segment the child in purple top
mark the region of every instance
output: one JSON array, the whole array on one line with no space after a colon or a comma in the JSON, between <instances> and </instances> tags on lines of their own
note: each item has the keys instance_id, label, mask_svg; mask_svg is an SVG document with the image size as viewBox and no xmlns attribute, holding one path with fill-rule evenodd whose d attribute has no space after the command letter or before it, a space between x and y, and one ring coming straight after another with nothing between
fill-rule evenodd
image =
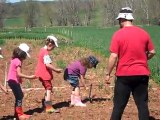
<instances>
[{"instance_id":1,"label":"child in purple top","mask_svg":"<svg viewBox=\"0 0 160 120\"><path fill-rule=\"evenodd\" d=\"M80 92L79 83L79 79L81 83L86 89L85 81L84 83L85 77L85 76L87 69L94 68L92 67L96 68L96 67L99 62L94 56L88 56L90 57L83 58L74 62L67 66L67 67L64 72L64 79L68 81L73 88L71 96L71 106L80 106L85 107L86 105L81 102Z\"/></svg>"}]
</instances>

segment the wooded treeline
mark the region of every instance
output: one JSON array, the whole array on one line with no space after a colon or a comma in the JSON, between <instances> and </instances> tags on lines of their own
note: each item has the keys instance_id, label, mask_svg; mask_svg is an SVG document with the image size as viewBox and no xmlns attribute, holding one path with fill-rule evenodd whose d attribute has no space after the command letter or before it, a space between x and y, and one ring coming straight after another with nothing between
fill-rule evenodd
<instances>
[{"instance_id":1,"label":"wooded treeline","mask_svg":"<svg viewBox=\"0 0 160 120\"><path fill-rule=\"evenodd\" d=\"M160 14L160 0L59 0L51 2L39 2L32 0L20 1L22 2L11 4L12 3L7 3L7 0L0 0L0 28L6 27L5 26L4 21L9 18L19 17L23 18L25 23L24 25L28 27L49 26L113 26L117 24L116 18L120 8L128 6L132 8L134 13L134 16L136 24L159 24Z\"/></svg>"}]
</instances>

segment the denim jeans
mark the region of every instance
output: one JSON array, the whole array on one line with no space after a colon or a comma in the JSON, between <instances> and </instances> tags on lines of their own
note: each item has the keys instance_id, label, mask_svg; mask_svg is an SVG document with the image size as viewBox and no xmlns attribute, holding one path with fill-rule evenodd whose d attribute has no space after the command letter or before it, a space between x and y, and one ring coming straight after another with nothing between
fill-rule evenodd
<instances>
[{"instance_id":1,"label":"denim jeans","mask_svg":"<svg viewBox=\"0 0 160 120\"><path fill-rule=\"evenodd\" d=\"M72 75L68 75L68 79L67 79L71 85L71 86L75 88L78 87L79 87L79 77L77 76Z\"/></svg>"},{"instance_id":2,"label":"denim jeans","mask_svg":"<svg viewBox=\"0 0 160 120\"><path fill-rule=\"evenodd\" d=\"M134 100L138 109L138 112L139 120L149 120L148 100L148 85L149 77L147 76L120 76L122 77L117 77L117 79L115 83L114 95L114 99L113 101L114 105L112 113L111 120L121 120L122 115L125 108L128 102L130 95L130 93L132 93Z\"/></svg>"},{"instance_id":3,"label":"denim jeans","mask_svg":"<svg viewBox=\"0 0 160 120\"><path fill-rule=\"evenodd\" d=\"M9 80L8 83L9 87L11 88L13 93L15 97L15 107L19 107L22 106L22 100L24 95L23 94L20 84L13 80Z\"/></svg>"}]
</instances>

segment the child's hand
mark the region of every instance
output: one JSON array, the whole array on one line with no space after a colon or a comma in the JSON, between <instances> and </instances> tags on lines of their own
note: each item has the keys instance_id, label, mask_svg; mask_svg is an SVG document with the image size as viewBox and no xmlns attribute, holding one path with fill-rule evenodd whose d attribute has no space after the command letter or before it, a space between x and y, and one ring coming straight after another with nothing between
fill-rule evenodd
<instances>
[{"instance_id":1,"label":"child's hand","mask_svg":"<svg viewBox=\"0 0 160 120\"><path fill-rule=\"evenodd\" d=\"M91 80L95 79L96 75L92 74L93 75L89 75L86 77L90 80Z\"/></svg>"},{"instance_id":2,"label":"child's hand","mask_svg":"<svg viewBox=\"0 0 160 120\"><path fill-rule=\"evenodd\" d=\"M90 87L84 87L86 91L87 90L88 92L89 88Z\"/></svg>"},{"instance_id":3,"label":"child's hand","mask_svg":"<svg viewBox=\"0 0 160 120\"><path fill-rule=\"evenodd\" d=\"M58 73L62 73L63 69L56 69L57 74Z\"/></svg>"},{"instance_id":4,"label":"child's hand","mask_svg":"<svg viewBox=\"0 0 160 120\"><path fill-rule=\"evenodd\" d=\"M35 79L37 77L35 75L31 75L30 77L29 75L29 79Z\"/></svg>"}]
</instances>

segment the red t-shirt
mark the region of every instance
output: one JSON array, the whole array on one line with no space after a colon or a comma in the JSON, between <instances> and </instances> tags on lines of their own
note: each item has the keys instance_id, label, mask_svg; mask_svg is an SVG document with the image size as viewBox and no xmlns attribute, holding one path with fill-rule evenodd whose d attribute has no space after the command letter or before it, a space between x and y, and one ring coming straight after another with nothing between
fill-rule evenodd
<instances>
[{"instance_id":1,"label":"red t-shirt","mask_svg":"<svg viewBox=\"0 0 160 120\"><path fill-rule=\"evenodd\" d=\"M124 76L141 75L149 75L150 73L148 66L146 52L149 51L153 50L154 48L153 44L150 38L149 34L142 29L138 27L134 26L129 26L131 27L125 27L117 31L113 36L110 47L110 51L113 53L116 53L118 56L118 60L116 74L118 76Z\"/></svg>"},{"instance_id":2,"label":"red t-shirt","mask_svg":"<svg viewBox=\"0 0 160 120\"><path fill-rule=\"evenodd\" d=\"M38 56L38 61L35 72L36 77L39 77L43 80L52 80L53 78L52 70L47 68L45 64L44 63L44 56L49 55L48 51L46 50L48 49L41 48L41 49Z\"/></svg>"}]
</instances>

